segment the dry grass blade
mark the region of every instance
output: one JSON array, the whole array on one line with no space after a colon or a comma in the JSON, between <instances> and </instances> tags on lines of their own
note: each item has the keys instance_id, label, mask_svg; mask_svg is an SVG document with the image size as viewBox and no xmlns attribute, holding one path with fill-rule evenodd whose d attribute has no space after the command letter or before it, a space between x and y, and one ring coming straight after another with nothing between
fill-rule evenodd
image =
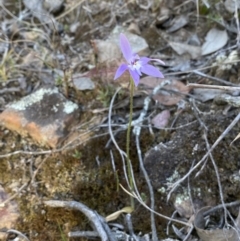
<instances>
[{"instance_id":1,"label":"dry grass blade","mask_svg":"<svg viewBox=\"0 0 240 241\"><path fill-rule=\"evenodd\" d=\"M105 218L107 222L109 222L117 219L121 214L126 213L132 213L133 209L130 207L124 207L124 208L109 215Z\"/></svg>"}]
</instances>

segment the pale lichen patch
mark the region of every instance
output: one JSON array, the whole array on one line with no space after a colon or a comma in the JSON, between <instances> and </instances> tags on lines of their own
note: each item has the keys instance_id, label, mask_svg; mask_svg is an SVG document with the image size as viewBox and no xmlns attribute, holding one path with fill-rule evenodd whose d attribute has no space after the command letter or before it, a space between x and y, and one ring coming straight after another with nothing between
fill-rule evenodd
<instances>
[{"instance_id":1,"label":"pale lichen patch","mask_svg":"<svg viewBox=\"0 0 240 241\"><path fill-rule=\"evenodd\" d=\"M24 110L30 106L36 103L41 101L46 93L48 95L58 93L58 89L56 88L41 88L32 94L23 98L20 100L9 105L9 107L19 111Z\"/></svg>"},{"instance_id":2,"label":"pale lichen patch","mask_svg":"<svg viewBox=\"0 0 240 241\"><path fill-rule=\"evenodd\" d=\"M75 110L78 109L78 105L70 101L67 101L63 103L63 112L67 113L65 114L70 114L71 113Z\"/></svg>"}]
</instances>

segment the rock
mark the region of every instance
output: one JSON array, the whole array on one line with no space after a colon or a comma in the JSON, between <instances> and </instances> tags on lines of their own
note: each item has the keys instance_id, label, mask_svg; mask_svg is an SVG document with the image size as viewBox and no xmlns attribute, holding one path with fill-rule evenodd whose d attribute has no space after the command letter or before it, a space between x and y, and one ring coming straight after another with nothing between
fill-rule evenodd
<instances>
[{"instance_id":1,"label":"rock","mask_svg":"<svg viewBox=\"0 0 240 241\"><path fill-rule=\"evenodd\" d=\"M55 13L57 12L63 8L64 0L44 0L43 2L43 6L48 12Z\"/></svg>"},{"instance_id":2,"label":"rock","mask_svg":"<svg viewBox=\"0 0 240 241\"><path fill-rule=\"evenodd\" d=\"M8 105L6 109L0 114L0 124L9 129L15 131L24 136L28 135L32 137L35 141L42 145L46 145L55 148L63 141L68 133L70 128L75 122L79 117L79 112L78 105L68 100L60 93L59 93L57 88L49 87L43 87L35 92L23 98L18 101Z\"/></svg>"},{"instance_id":3,"label":"rock","mask_svg":"<svg viewBox=\"0 0 240 241\"><path fill-rule=\"evenodd\" d=\"M95 85L91 79L87 77L79 77L75 76L75 78L73 75L73 81L74 87L78 90L91 90L95 88Z\"/></svg>"},{"instance_id":4,"label":"rock","mask_svg":"<svg viewBox=\"0 0 240 241\"><path fill-rule=\"evenodd\" d=\"M133 52L138 54L141 55L147 55L149 51L149 47L145 39L135 34L133 34L125 30L126 29L120 26L116 26L113 30L109 37L108 41L116 43L119 47L119 41L120 41L119 37L122 32L128 39L132 48Z\"/></svg>"},{"instance_id":5,"label":"rock","mask_svg":"<svg viewBox=\"0 0 240 241\"><path fill-rule=\"evenodd\" d=\"M54 1L54 4L49 4L49 1L35 0L23 0L23 2L26 8L29 9L33 16L37 18L42 24L47 24L50 28L51 30L55 31L62 32L63 28L63 26L58 22L56 20L52 14L49 13L52 12L53 12L58 10L60 0L58 0Z\"/></svg>"},{"instance_id":6,"label":"rock","mask_svg":"<svg viewBox=\"0 0 240 241\"><path fill-rule=\"evenodd\" d=\"M9 197L9 196L5 191L1 185L0 186L0 230L8 229L13 229L17 221L20 216L17 203L14 201L9 201L4 204L4 203ZM2 232L0 231L0 240L7 240L7 234L6 232Z\"/></svg>"}]
</instances>

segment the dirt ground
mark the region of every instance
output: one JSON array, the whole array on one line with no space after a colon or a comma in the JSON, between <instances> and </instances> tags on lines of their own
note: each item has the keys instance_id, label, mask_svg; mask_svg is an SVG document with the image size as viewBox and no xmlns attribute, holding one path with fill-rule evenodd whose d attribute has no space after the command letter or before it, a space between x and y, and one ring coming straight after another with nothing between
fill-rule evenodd
<instances>
[{"instance_id":1,"label":"dirt ground","mask_svg":"<svg viewBox=\"0 0 240 241\"><path fill-rule=\"evenodd\" d=\"M48 205L50 200L61 201L68 205L78 202L105 218L121 209L125 210L108 223L104 222L114 236L111 240L160 240L217 240L215 235L232 228L240 229L239 223L232 222L239 219L240 181L239 122L239 85L240 81L239 64L239 1L224 1L212 0L198 1L162 0L104 1L92 0L56 1L55 5L49 1L20 1L7 0L0 2L0 57L0 114L7 108L8 104L17 101L44 86L56 86L65 97L79 106L80 116L64 141L54 149L35 142L30 137L22 136L0 125L0 240L24 240L39 241L104 239L85 232L83 237L74 237L74 232L96 230L88 216L75 208L55 207ZM133 106L133 121L137 120L141 113L145 113L139 137L132 130L130 144L130 157L136 185L134 210L130 212L130 198L126 172L126 167L115 141L121 150L126 151L126 128L129 121L129 79L127 73L118 81L112 81L119 64L123 61L109 39L117 25L125 32L140 37L148 44L146 55L164 61L165 65L155 65L164 75L164 80L144 76L134 91ZM204 228L198 225L199 210L204 207L215 207L222 205L209 219ZM85 88L76 86L76 80L83 81L83 77L91 80ZM151 92L161 84L165 84L155 95ZM239 240L239 233L228 240ZM109 133L109 115L113 134ZM209 235L209 230L221 230ZM147 98L150 103L145 110ZM157 213L151 216L153 209Z\"/></svg>"}]
</instances>

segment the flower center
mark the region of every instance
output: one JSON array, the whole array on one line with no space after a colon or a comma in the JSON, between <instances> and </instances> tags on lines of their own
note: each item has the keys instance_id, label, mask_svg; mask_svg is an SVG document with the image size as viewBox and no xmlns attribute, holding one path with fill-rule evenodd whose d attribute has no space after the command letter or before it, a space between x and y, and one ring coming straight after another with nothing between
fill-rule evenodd
<instances>
[{"instance_id":1,"label":"flower center","mask_svg":"<svg viewBox=\"0 0 240 241\"><path fill-rule=\"evenodd\" d=\"M139 76L140 75L141 77L141 70L140 72L141 65L141 61L139 61L140 59L138 55L135 55L133 59L132 58L129 64L129 66L132 70L137 72Z\"/></svg>"}]
</instances>

